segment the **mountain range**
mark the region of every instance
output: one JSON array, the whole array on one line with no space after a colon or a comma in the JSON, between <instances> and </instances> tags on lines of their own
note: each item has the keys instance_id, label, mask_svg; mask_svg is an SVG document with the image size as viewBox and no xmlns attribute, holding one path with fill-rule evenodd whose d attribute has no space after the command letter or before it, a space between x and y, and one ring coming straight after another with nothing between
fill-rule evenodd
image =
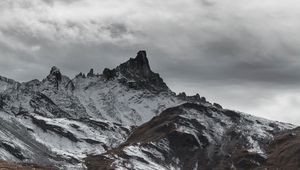
<instances>
[{"instance_id":1,"label":"mountain range","mask_svg":"<svg viewBox=\"0 0 300 170\"><path fill-rule=\"evenodd\" d=\"M170 89L157 72L153 72L150 66L146 51L139 51L136 57L132 58L113 69L105 68L101 74L97 73L92 69L86 74L80 73L73 78L66 76L56 67L52 67L48 75L42 80L34 80L27 82L20 82L0 76L0 161L0 167L9 167L13 169L62 169L79 170L83 169L98 170L118 169L151 170L167 170L171 169L196 170L255 169L259 170L268 169L300 169L300 129L291 124L268 120L240 112L223 108L220 104L208 102L205 97L198 95L188 96L184 93L177 94Z\"/></svg>"}]
</instances>

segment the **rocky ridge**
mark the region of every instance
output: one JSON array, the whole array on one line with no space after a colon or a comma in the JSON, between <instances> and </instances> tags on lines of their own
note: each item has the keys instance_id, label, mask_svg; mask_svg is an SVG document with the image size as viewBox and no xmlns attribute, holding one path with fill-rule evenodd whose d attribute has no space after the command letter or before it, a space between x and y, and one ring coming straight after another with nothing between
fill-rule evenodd
<instances>
[{"instance_id":1,"label":"rocky ridge","mask_svg":"<svg viewBox=\"0 0 300 170\"><path fill-rule=\"evenodd\" d=\"M145 51L139 51L136 57L129 60L113 69L105 68L102 74L95 73L92 68L87 75L80 73L73 78L63 75L57 67L52 67L48 76L44 79L20 83L0 76L0 159L17 162L34 163L46 166L54 166L61 169L156 169L218 168L225 167L259 167L268 161L268 152L265 146L274 140L275 136L294 127L293 125L263 119L233 111L224 109L218 104L212 104L198 94L194 96L187 96L184 92L177 95L169 89L159 74L152 71Z\"/></svg>"}]
</instances>

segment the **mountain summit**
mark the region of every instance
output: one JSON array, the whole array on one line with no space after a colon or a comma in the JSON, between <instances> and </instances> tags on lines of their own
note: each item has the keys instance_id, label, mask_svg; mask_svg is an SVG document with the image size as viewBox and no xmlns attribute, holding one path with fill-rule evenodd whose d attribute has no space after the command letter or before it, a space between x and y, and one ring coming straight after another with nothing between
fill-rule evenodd
<instances>
[{"instance_id":1,"label":"mountain summit","mask_svg":"<svg viewBox=\"0 0 300 170\"><path fill-rule=\"evenodd\" d=\"M170 90L158 73L154 73L151 69L149 64L149 60L148 60L146 51L143 50L138 52L136 57L135 58L131 58L127 61L116 68L112 70L106 68L103 72L103 75L108 79L119 76L123 77L124 78L119 80L128 86L137 90L142 89L146 89L154 93L159 93L165 91L170 91Z\"/></svg>"},{"instance_id":2,"label":"mountain summit","mask_svg":"<svg viewBox=\"0 0 300 170\"><path fill-rule=\"evenodd\" d=\"M282 141L278 139L283 133L284 143L279 143L280 148L284 148L285 143L292 145L297 141L298 131L293 136L293 125L264 119L222 108L220 104L212 104L198 94L189 97L184 93L176 94L170 90L158 73L152 71L145 51L139 51L136 57L132 58L113 69L105 68L102 74L95 73L92 68L87 75L81 73L72 78L63 75L57 67L52 67L49 75L41 81L37 80L21 83L0 76L0 160L38 164L48 167L57 167L61 169L79 170L88 168L92 170L105 169L141 169L145 170L192 169L253 169L263 167L272 167L273 159L282 160L282 158L277 156L280 150L273 151L274 147L267 147L270 143ZM292 163L285 159L290 165L295 167L297 159L292 159ZM288 142L289 138L293 138L292 143ZM287 153L298 154L291 151Z\"/></svg>"},{"instance_id":3,"label":"mountain summit","mask_svg":"<svg viewBox=\"0 0 300 170\"><path fill-rule=\"evenodd\" d=\"M133 77L137 77L148 78L152 76L150 75L154 73L152 71L150 68L149 62L147 56L146 51L139 51L137 54L136 58L132 58L128 61L124 63L119 66L119 70L120 70L122 74L127 75L128 77L132 76Z\"/></svg>"}]
</instances>

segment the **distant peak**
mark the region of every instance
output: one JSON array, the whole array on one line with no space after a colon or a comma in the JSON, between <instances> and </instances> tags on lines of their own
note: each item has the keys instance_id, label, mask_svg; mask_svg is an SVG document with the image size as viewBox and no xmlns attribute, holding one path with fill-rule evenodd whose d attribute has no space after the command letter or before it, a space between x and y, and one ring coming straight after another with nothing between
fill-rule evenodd
<instances>
[{"instance_id":1,"label":"distant peak","mask_svg":"<svg viewBox=\"0 0 300 170\"><path fill-rule=\"evenodd\" d=\"M51 75L60 73L60 69L59 69L55 66L54 65L51 69L50 74Z\"/></svg>"},{"instance_id":2,"label":"distant peak","mask_svg":"<svg viewBox=\"0 0 300 170\"><path fill-rule=\"evenodd\" d=\"M135 75L137 75L141 77L148 77L150 76L152 72L150 68L149 62L147 56L146 51L143 50L138 52L136 57L135 58L131 58L126 62L120 65L119 67L122 73L129 73Z\"/></svg>"},{"instance_id":3,"label":"distant peak","mask_svg":"<svg viewBox=\"0 0 300 170\"><path fill-rule=\"evenodd\" d=\"M47 77L47 80L51 82L56 84L57 90L58 88L58 83L59 85L58 81L59 83L62 79L62 75L60 71L60 69L59 69L55 66L54 65L51 69L50 73Z\"/></svg>"},{"instance_id":4,"label":"distant peak","mask_svg":"<svg viewBox=\"0 0 300 170\"><path fill-rule=\"evenodd\" d=\"M136 57L135 60L139 61L141 63L146 64L144 65L149 65L149 60L148 62L147 54L145 50L142 50L138 52Z\"/></svg>"},{"instance_id":5,"label":"distant peak","mask_svg":"<svg viewBox=\"0 0 300 170\"><path fill-rule=\"evenodd\" d=\"M138 52L137 55L135 59L137 63L138 64L143 67L145 68L143 69L151 70L150 67L149 62L147 56L147 54L145 50L142 50Z\"/></svg>"},{"instance_id":6,"label":"distant peak","mask_svg":"<svg viewBox=\"0 0 300 170\"><path fill-rule=\"evenodd\" d=\"M94 77L95 76L94 71L94 69L92 67L87 75L87 77Z\"/></svg>"},{"instance_id":7,"label":"distant peak","mask_svg":"<svg viewBox=\"0 0 300 170\"><path fill-rule=\"evenodd\" d=\"M147 88L152 90L150 91L161 91L170 90L167 86L163 81L159 74L153 72L150 67L148 57L147 59L147 54L145 50L142 50L138 52L136 57L134 58L130 58L129 60L117 67L115 71L120 73L125 77L129 79L131 79L135 81L135 85L129 85L137 89L142 87ZM109 70L104 71L107 73L108 77L111 77L111 75L115 75L114 72L109 72Z\"/></svg>"}]
</instances>

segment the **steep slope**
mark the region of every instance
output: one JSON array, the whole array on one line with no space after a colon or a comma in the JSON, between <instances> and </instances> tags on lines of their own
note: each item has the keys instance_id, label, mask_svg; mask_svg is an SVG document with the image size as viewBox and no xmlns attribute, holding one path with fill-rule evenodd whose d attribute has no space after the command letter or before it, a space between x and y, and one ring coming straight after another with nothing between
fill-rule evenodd
<instances>
[{"instance_id":1,"label":"steep slope","mask_svg":"<svg viewBox=\"0 0 300 170\"><path fill-rule=\"evenodd\" d=\"M19 164L11 163L3 161L0 161L0 169L3 170L57 170L56 168L52 167L44 167L32 164Z\"/></svg>"},{"instance_id":2,"label":"steep slope","mask_svg":"<svg viewBox=\"0 0 300 170\"><path fill-rule=\"evenodd\" d=\"M47 167L54 166L63 169L86 169L83 159L89 155L103 155L89 157L87 163L90 168L104 168L115 167L131 169L186 169L199 167L206 168L219 168L231 165L236 167L245 166L253 167L266 161L268 154L263 146L273 140L274 135L292 127L291 125L274 122L223 109L219 104L211 104L198 94L194 96L187 96L184 92L177 95L169 89L160 76L152 71L145 51L140 51L135 58L131 58L124 63L113 69L105 68L102 74L96 74L92 68L87 75L80 73L72 79L62 74L58 67L52 67L48 76L44 79L20 83L0 76L0 160L40 164Z\"/></svg>"},{"instance_id":3,"label":"steep slope","mask_svg":"<svg viewBox=\"0 0 300 170\"><path fill-rule=\"evenodd\" d=\"M268 154L265 148L274 140L274 136L283 130L293 128L294 126L277 122L270 121L234 111L224 109L206 104L186 103L177 107L167 109L158 116L134 130L125 143L114 149L102 155L91 156L86 159L86 163L89 169L93 170L106 169L134 169L138 170L173 169L181 169L186 170L197 169L201 170L222 169L253 169L262 165L268 160Z\"/></svg>"},{"instance_id":4,"label":"steep slope","mask_svg":"<svg viewBox=\"0 0 300 170\"><path fill-rule=\"evenodd\" d=\"M267 159L265 164L261 167L257 168L257 170L272 169L287 170L285 169L292 170L296 170L300 169L300 128L298 128L282 133L278 134L275 138L275 139L267 148L268 159Z\"/></svg>"},{"instance_id":5,"label":"steep slope","mask_svg":"<svg viewBox=\"0 0 300 170\"><path fill-rule=\"evenodd\" d=\"M72 169L77 168L84 168L80 161L88 154L100 154L113 147L117 147L121 143L125 141L132 129L136 126L146 122L166 108L178 105L188 99L189 97L176 96L167 86L163 81L158 74L153 72L150 68L148 59L145 51L140 51L135 58L132 58L114 69L105 69L102 74L95 74L92 68L86 77L82 72L72 79L62 74L57 67L52 67L48 76L41 81L37 80L21 83L1 76L0 81L0 119L1 123L0 134L0 159L14 161L32 162L44 165L55 165ZM198 96L191 99L196 102L205 102Z\"/></svg>"}]
</instances>

